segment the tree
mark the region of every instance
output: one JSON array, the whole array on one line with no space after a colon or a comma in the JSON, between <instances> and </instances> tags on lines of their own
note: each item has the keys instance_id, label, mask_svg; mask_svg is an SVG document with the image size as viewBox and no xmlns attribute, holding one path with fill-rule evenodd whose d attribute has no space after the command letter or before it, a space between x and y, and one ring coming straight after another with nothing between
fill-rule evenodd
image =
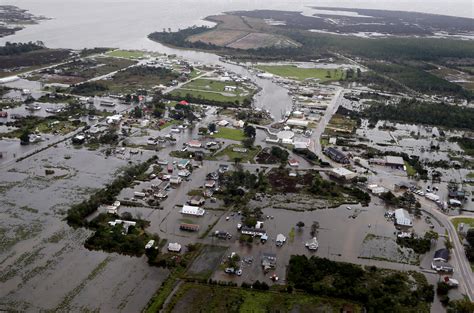
<instances>
[{"instance_id":1,"label":"tree","mask_svg":"<svg viewBox=\"0 0 474 313\"><path fill-rule=\"evenodd\" d=\"M132 114L134 118L142 118L143 116L143 111L140 106L139 108L138 106L133 109Z\"/></svg>"},{"instance_id":2,"label":"tree","mask_svg":"<svg viewBox=\"0 0 474 313\"><path fill-rule=\"evenodd\" d=\"M301 221L299 221L296 225L301 231L301 228L305 226L305 223Z\"/></svg>"},{"instance_id":3,"label":"tree","mask_svg":"<svg viewBox=\"0 0 474 313\"><path fill-rule=\"evenodd\" d=\"M245 148L250 148L248 149L252 148L255 141L255 138L247 138L243 140L242 139L242 143Z\"/></svg>"},{"instance_id":4,"label":"tree","mask_svg":"<svg viewBox=\"0 0 474 313\"><path fill-rule=\"evenodd\" d=\"M213 132L212 133L216 131L217 129L216 124L214 123L210 123L208 126L208 128L209 132Z\"/></svg>"},{"instance_id":5,"label":"tree","mask_svg":"<svg viewBox=\"0 0 474 313\"><path fill-rule=\"evenodd\" d=\"M464 298L458 300L450 301L447 311L449 313L470 313L474 312L474 302L471 302L468 298Z\"/></svg>"},{"instance_id":6,"label":"tree","mask_svg":"<svg viewBox=\"0 0 474 313\"><path fill-rule=\"evenodd\" d=\"M244 128L244 135L249 138L255 138L256 134L256 128L250 125L246 125Z\"/></svg>"},{"instance_id":7,"label":"tree","mask_svg":"<svg viewBox=\"0 0 474 313\"><path fill-rule=\"evenodd\" d=\"M314 221L311 226L311 236L315 237L318 231L319 227L319 222L315 221Z\"/></svg>"},{"instance_id":8,"label":"tree","mask_svg":"<svg viewBox=\"0 0 474 313\"><path fill-rule=\"evenodd\" d=\"M22 144L26 145L30 143L30 141L29 137L30 133L26 130L20 135L19 139L20 137L21 144Z\"/></svg>"},{"instance_id":9,"label":"tree","mask_svg":"<svg viewBox=\"0 0 474 313\"><path fill-rule=\"evenodd\" d=\"M437 232L431 231L429 231L425 233L424 237L425 239L429 239L431 241L437 241L439 237L439 234Z\"/></svg>"}]
</instances>

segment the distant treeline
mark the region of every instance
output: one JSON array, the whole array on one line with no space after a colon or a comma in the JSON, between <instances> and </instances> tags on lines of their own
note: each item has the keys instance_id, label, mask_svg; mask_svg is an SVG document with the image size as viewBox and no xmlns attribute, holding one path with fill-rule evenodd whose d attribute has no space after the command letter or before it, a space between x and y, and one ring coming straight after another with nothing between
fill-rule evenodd
<instances>
[{"instance_id":1,"label":"distant treeline","mask_svg":"<svg viewBox=\"0 0 474 313\"><path fill-rule=\"evenodd\" d=\"M442 103L426 102L419 101L415 99L402 99L399 103L387 105L384 103L377 103L372 105L360 113L354 114L367 118L372 121L385 120L395 121L405 123L422 124L452 128L474 130L474 109L470 108Z\"/></svg>"},{"instance_id":2,"label":"distant treeline","mask_svg":"<svg viewBox=\"0 0 474 313\"><path fill-rule=\"evenodd\" d=\"M367 62L366 64L369 68L378 73L389 77L404 85L409 88L419 92L431 94L431 93L456 96L465 98L469 100L473 97L471 92L454 83L445 80L416 67L403 64L398 64L382 62Z\"/></svg>"},{"instance_id":3,"label":"distant treeline","mask_svg":"<svg viewBox=\"0 0 474 313\"><path fill-rule=\"evenodd\" d=\"M210 28L205 26L199 27L192 27L181 30L177 32L155 32L148 35L148 38L168 45L187 48L200 49L215 50L219 50L222 48L213 44L209 44L199 41L195 42L187 41L186 39L191 36L205 32L210 30Z\"/></svg>"},{"instance_id":4,"label":"distant treeline","mask_svg":"<svg viewBox=\"0 0 474 313\"><path fill-rule=\"evenodd\" d=\"M202 42L192 42L185 40L191 36L211 30L205 26L189 28L175 32L157 32L150 34L148 38L170 45L189 48L216 50L222 50L231 55L244 58L288 58L305 59L317 57L322 53L336 51L347 54L373 59L438 61L444 58L471 58L474 50L474 42L470 41L432 38L387 38L373 39L325 34L321 34L295 29L274 28L274 32L289 37L303 46L296 48L291 47L283 48L269 47L247 50L225 48Z\"/></svg>"},{"instance_id":5,"label":"distant treeline","mask_svg":"<svg viewBox=\"0 0 474 313\"><path fill-rule=\"evenodd\" d=\"M42 42L31 42L31 41L27 43L15 43L7 42L6 41L5 46L0 46L0 56L6 56L15 55L32 51L37 50L44 49L44 46Z\"/></svg>"}]
</instances>

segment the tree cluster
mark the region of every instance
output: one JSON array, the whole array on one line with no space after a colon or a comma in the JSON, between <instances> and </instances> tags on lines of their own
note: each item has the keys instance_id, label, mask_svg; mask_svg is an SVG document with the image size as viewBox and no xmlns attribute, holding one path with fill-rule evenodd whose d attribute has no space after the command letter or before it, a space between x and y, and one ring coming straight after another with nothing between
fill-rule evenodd
<instances>
[{"instance_id":1,"label":"tree cluster","mask_svg":"<svg viewBox=\"0 0 474 313\"><path fill-rule=\"evenodd\" d=\"M353 300L361 303L367 308L368 312L417 312L429 310L428 303L432 302L434 297L434 287L428 284L423 276L417 279L414 287L407 273L401 272L380 270L375 267L371 267L367 270L363 270L360 266L348 263L336 262L314 256L310 257L293 255L290 259L287 278L288 282L296 288L317 295Z\"/></svg>"}]
</instances>

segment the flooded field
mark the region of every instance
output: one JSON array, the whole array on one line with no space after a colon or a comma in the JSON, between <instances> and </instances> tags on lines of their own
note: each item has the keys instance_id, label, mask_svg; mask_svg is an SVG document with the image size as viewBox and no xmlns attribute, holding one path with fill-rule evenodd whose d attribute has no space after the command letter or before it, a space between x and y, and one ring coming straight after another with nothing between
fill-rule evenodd
<instances>
[{"instance_id":1,"label":"flooded field","mask_svg":"<svg viewBox=\"0 0 474 313\"><path fill-rule=\"evenodd\" d=\"M167 270L149 267L144 258L137 258L86 250L83 246L85 239L91 234L89 230L69 228L63 220L65 213L73 203L80 202L96 189L111 180L116 172L128 162L115 158L105 159L96 152L83 149L75 149L64 142L56 147L14 164L0 168L2 180L0 191L3 200L0 227L2 238L0 249L0 261L2 268L0 272L2 309L7 310L13 309L30 312L42 310L92 310L134 312L145 305L148 300L168 274ZM44 174L46 169L55 170L53 175ZM144 159L150 156L145 152L142 157ZM99 285L101 292L97 293Z\"/></svg>"}]
</instances>

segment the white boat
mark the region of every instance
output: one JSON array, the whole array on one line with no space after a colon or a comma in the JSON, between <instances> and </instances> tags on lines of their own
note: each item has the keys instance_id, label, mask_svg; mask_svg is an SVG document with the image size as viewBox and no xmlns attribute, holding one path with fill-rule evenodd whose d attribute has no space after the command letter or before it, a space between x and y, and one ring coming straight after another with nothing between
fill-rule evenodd
<instances>
[{"instance_id":1,"label":"white boat","mask_svg":"<svg viewBox=\"0 0 474 313\"><path fill-rule=\"evenodd\" d=\"M25 106L25 108L26 110L35 111L41 110L41 107L39 105L35 104L29 104Z\"/></svg>"},{"instance_id":2,"label":"white boat","mask_svg":"<svg viewBox=\"0 0 474 313\"><path fill-rule=\"evenodd\" d=\"M56 114L61 112L62 110L59 108L47 108L44 110L48 113L51 113Z\"/></svg>"},{"instance_id":3,"label":"white boat","mask_svg":"<svg viewBox=\"0 0 474 313\"><path fill-rule=\"evenodd\" d=\"M316 237L313 237L313 238L305 243L305 246L310 250L317 250L319 248L319 244Z\"/></svg>"}]
</instances>

